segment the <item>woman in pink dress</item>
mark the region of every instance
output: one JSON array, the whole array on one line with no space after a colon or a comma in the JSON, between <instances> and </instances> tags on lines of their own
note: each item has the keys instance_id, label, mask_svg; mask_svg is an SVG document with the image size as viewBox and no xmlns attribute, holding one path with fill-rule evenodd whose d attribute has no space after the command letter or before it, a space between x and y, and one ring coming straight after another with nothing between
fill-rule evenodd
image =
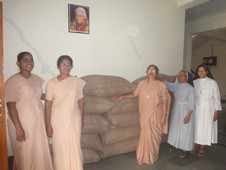
<instances>
[{"instance_id":1,"label":"woman in pink dress","mask_svg":"<svg viewBox=\"0 0 226 170\"><path fill-rule=\"evenodd\" d=\"M81 129L83 126L83 119L84 101L83 90L85 83L84 81L74 76L70 76L70 72L73 66L73 62L70 56L63 55L58 58L57 62L57 66L60 72L58 76L53 78L49 80L46 89L46 102L45 106L46 122L47 136L52 138L54 161L54 170L83 170L83 159L80 142L81 134Z\"/></svg>"},{"instance_id":2,"label":"woman in pink dress","mask_svg":"<svg viewBox=\"0 0 226 170\"><path fill-rule=\"evenodd\" d=\"M140 125L141 129L137 151L137 158L139 165L144 163L148 164L152 164L158 160L159 154L159 150L161 141L162 133L167 133L168 129L168 117L170 102L170 96L164 83L156 79L157 73L158 75L158 70L157 66L153 65L149 65L147 69L147 79L140 81L137 87L133 93L128 95L119 97L118 101L125 99L132 98L138 96L139 98L139 103Z\"/></svg>"},{"instance_id":3,"label":"woman in pink dress","mask_svg":"<svg viewBox=\"0 0 226 170\"><path fill-rule=\"evenodd\" d=\"M8 128L10 140L14 156L13 170L53 170L52 164L45 127L44 118L44 109L41 101L42 91L42 85L44 81L38 76L31 73L34 67L34 63L32 55L28 52L21 52L17 57L17 64L20 68L20 72L10 77L6 82L5 87L5 91L6 103L8 110L9 114L8 123Z\"/></svg>"}]
</instances>

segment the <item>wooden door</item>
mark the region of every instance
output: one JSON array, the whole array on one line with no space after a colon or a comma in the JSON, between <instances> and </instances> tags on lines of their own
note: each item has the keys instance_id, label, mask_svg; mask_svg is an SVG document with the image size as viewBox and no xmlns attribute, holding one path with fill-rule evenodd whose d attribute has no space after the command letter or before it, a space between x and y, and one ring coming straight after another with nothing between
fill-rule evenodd
<instances>
[{"instance_id":1,"label":"wooden door","mask_svg":"<svg viewBox=\"0 0 226 170\"><path fill-rule=\"evenodd\" d=\"M0 169L3 170L8 170L8 160L7 151L6 134L6 123L5 119L6 119L5 113L4 90L4 86L3 69L3 36L2 21L3 17L2 16L2 1L0 1Z\"/></svg>"}]
</instances>

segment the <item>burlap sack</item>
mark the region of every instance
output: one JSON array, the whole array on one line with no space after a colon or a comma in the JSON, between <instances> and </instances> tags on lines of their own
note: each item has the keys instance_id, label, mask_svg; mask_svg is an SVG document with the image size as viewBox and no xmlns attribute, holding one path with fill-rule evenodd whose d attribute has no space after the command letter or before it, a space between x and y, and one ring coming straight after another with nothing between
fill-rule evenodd
<instances>
[{"instance_id":1,"label":"burlap sack","mask_svg":"<svg viewBox=\"0 0 226 170\"><path fill-rule=\"evenodd\" d=\"M135 126L133 127L121 128L115 129L108 131L105 132L100 134L103 145L108 145L122 141L134 138L139 137L140 132L140 128L139 126Z\"/></svg>"},{"instance_id":2,"label":"burlap sack","mask_svg":"<svg viewBox=\"0 0 226 170\"><path fill-rule=\"evenodd\" d=\"M90 149L82 148L83 156L83 162L86 163L96 162L100 160L102 157L103 159L103 153L101 152Z\"/></svg>"},{"instance_id":3,"label":"burlap sack","mask_svg":"<svg viewBox=\"0 0 226 170\"><path fill-rule=\"evenodd\" d=\"M86 81L86 84L84 88L84 94L87 95L102 97L111 97L121 95L128 94L133 92L135 88L136 87L127 80L123 78L114 76L98 75L89 75L81 78Z\"/></svg>"},{"instance_id":4,"label":"burlap sack","mask_svg":"<svg viewBox=\"0 0 226 170\"><path fill-rule=\"evenodd\" d=\"M85 102L85 106L84 110L85 114L101 114L110 110L115 107L116 107L116 104L109 99L110 98L105 98L94 96L85 96L84 98Z\"/></svg>"},{"instance_id":5,"label":"burlap sack","mask_svg":"<svg viewBox=\"0 0 226 170\"><path fill-rule=\"evenodd\" d=\"M157 77L157 79L159 79L163 81L174 82L176 80L176 76L161 74L160 73ZM147 79L147 76L142 76L144 77L141 77L132 82L132 84L136 85L137 86L141 80Z\"/></svg>"},{"instance_id":6,"label":"burlap sack","mask_svg":"<svg viewBox=\"0 0 226 170\"><path fill-rule=\"evenodd\" d=\"M103 132L104 132L111 129L112 128L109 121L103 116L101 115L85 115L84 118L84 128L82 129L82 133L85 134L97 134Z\"/></svg>"},{"instance_id":7,"label":"burlap sack","mask_svg":"<svg viewBox=\"0 0 226 170\"><path fill-rule=\"evenodd\" d=\"M115 105L116 106L107 112L108 115L115 114L119 114L132 111L138 110L138 98L133 98L131 99L125 99L120 102L116 101L113 101Z\"/></svg>"},{"instance_id":8,"label":"burlap sack","mask_svg":"<svg viewBox=\"0 0 226 170\"><path fill-rule=\"evenodd\" d=\"M103 151L103 148L100 137L98 134L82 134L81 137L81 147L84 148L91 149L99 151Z\"/></svg>"},{"instance_id":9,"label":"burlap sack","mask_svg":"<svg viewBox=\"0 0 226 170\"><path fill-rule=\"evenodd\" d=\"M104 146L104 158L115 155L120 154L136 151L138 145L138 141L139 139L137 138L132 139L128 140L115 143L111 145Z\"/></svg>"},{"instance_id":10,"label":"burlap sack","mask_svg":"<svg viewBox=\"0 0 226 170\"><path fill-rule=\"evenodd\" d=\"M163 81L174 82L175 82L177 75L168 75L164 74L160 74L156 77L159 79Z\"/></svg>"},{"instance_id":11,"label":"burlap sack","mask_svg":"<svg viewBox=\"0 0 226 170\"><path fill-rule=\"evenodd\" d=\"M122 113L116 114L106 115L106 119L109 120L112 125L117 128L124 127L135 126L139 126L139 115L138 111L133 111L131 112Z\"/></svg>"}]
</instances>

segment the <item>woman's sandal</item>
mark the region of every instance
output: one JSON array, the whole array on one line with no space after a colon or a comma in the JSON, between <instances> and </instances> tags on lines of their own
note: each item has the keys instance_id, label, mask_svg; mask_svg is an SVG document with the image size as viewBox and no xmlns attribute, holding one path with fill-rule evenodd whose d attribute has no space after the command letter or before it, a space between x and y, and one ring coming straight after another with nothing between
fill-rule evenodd
<instances>
[{"instance_id":1,"label":"woman's sandal","mask_svg":"<svg viewBox=\"0 0 226 170\"><path fill-rule=\"evenodd\" d=\"M198 147L196 146L192 149L193 150L189 152L192 154L194 154L197 150Z\"/></svg>"},{"instance_id":2,"label":"woman's sandal","mask_svg":"<svg viewBox=\"0 0 226 170\"><path fill-rule=\"evenodd\" d=\"M188 156L188 152L184 151L182 151L179 157L180 159L184 159Z\"/></svg>"},{"instance_id":3,"label":"woman's sandal","mask_svg":"<svg viewBox=\"0 0 226 170\"><path fill-rule=\"evenodd\" d=\"M200 149L199 152L199 154L197 154L201 157L204 157L205 156L205 152L204 149Z\"/></svg>"},{"instance_id":4,"label":"woman's sandal","mask_svg":"<svg viewBox=\"0 0 226 170\"><path fill-rule=\"evenodd\" d=\"M172 146L167 150L170 152L171 152L176 149L174 146Z\"/></svg>"}]
</instances>

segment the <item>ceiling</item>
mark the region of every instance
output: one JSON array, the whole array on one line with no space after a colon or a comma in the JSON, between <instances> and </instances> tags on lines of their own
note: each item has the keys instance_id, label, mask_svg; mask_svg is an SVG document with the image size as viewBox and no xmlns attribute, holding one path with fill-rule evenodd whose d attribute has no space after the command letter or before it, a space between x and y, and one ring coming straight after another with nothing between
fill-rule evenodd
<instances>
[{"instance_id":1,"label":"ceiling","mask_svg":"<svg viewBox=\"0 0 226 170\"><path fill-rule=\"evenodd\" d=\"M193 7L186 10L186 13L185 18L186 22L197 19L208 16L218 14L224 12L226 12L226 0L210 0L207 2L205 2L199 5Z\"/></svg>"},{"instance_id":2,"label":"ceiling","mask_svg":"<svg viewBox=\"0 0 226 170\"><path fill-rule=\"evenodd\" d=\"M188 9L186 10L185 19L186 22L193 21L202 18L221 13L226 12L226 0L211 0L207 2L206 2ZM205 43L211 39L216 39L224 41L226 41L226 28L222 28L220 29L207 31L205 32L199 33L193 36L192 51L196 50L198 48Z\"/></svg>"}]
</instances>

